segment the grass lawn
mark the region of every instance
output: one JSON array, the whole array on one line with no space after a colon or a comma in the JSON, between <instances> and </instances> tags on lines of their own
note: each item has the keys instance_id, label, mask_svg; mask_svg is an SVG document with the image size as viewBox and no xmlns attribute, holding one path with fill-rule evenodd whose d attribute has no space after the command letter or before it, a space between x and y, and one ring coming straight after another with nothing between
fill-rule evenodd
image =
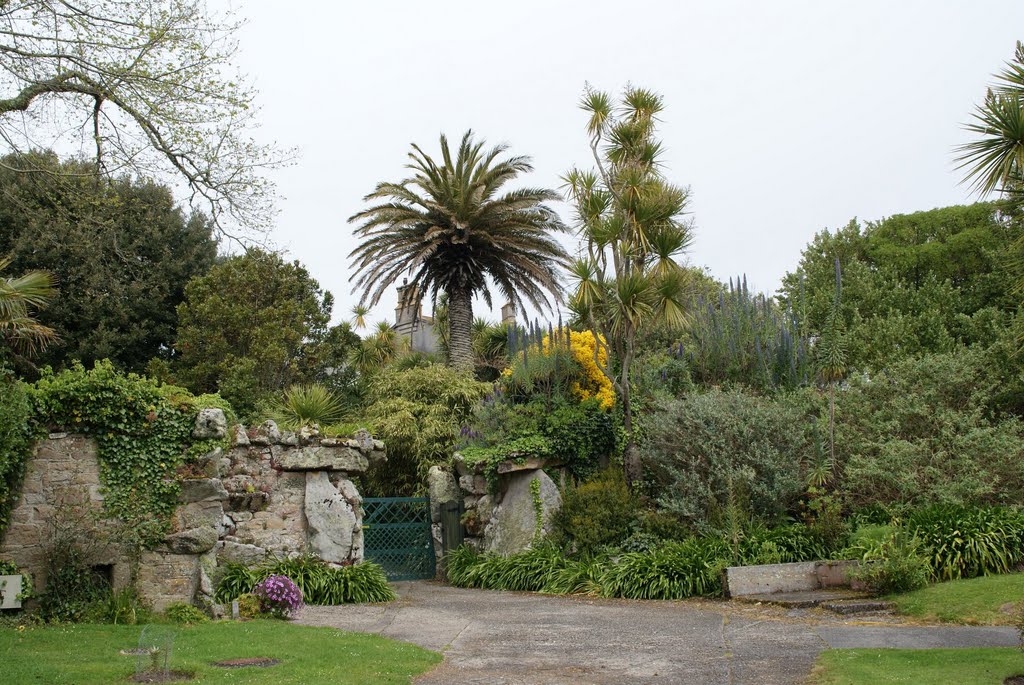
<instances>
[{"instance_id":1,"label":"grass lawn","mask_svg":"<svg viewBox=\"0 0 1024 685\"><path fill-rule=\"evenodd\" d=\"M885 598L895 603L898 611L902 614L927 620L936 620L966 624L987 625L1009 625L1013 623L1013 615L999 611L1001 607L1008 603L1016 604L1024 601L1024 573L1014 573L938 583L910 593L895 595Z\"/></svg>"},{"instance_id":2,"label":"grass lawn","mask_svg":"<svg viewBox=\"0 0 1024 685\"><path fill-rule=\"evenodd\" d=\"M845 649L827 650L819 656L810 680L815 685L882 685L898 683L921 685L1001 685L1006 677L1024 673L1024 651L1014 648L962 648L917 650L893 649Z\"/></svg>"},{"instance_id":3,"label":"grass lawn","mask_svg":"<svg viewBox=\"0 0 1024 685\"><path fill-rule=\"evenodd\" d=\"M295 685L327 683L409 683L412 676L424 672L442 660L440 655L416 646L366 634L348 633L328 628L305 627L280 621L250 621L245 623L223 622L179 628L173 646L171 669L195 672L191 683L211 683ZM56 627L32 627L21 632L11 629L0 629L0 681L7 685L38 684L108 685L125 681L134 674L136 657L119 655L118 651L137 647L142 626L72 625ZM210 662L247 657L269 657L279 659L281 664L265 668L224 669L212 666Z\"/></svg>"}]
</instances>

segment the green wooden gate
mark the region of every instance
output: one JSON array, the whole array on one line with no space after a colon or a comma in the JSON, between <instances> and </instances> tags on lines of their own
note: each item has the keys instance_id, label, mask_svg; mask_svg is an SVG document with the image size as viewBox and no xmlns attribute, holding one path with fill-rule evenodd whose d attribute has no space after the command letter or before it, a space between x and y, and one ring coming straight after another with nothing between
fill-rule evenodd
<instances>
[{"instance_id":1,"label":"green wooden gate","mask_svg":"<svg viewBox=\"0 0 1024 685\"><path fill-rule=\"evenodd\" d=\"M391 581L435 578L435 556L431 528L431 518L429 498L365 498L362 503L363 511L364 557L380 565Z\"/></svg>"}]
</instances>

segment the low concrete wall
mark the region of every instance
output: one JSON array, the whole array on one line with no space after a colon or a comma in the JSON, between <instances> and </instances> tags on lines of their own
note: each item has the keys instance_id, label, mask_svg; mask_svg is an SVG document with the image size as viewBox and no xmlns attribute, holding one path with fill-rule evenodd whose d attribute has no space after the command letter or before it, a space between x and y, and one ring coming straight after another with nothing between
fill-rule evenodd
<instances>
[{"instance_id":1,"label":"low concrete wall","mask_svg":"<svg viewBox=\"0 0 1024 685\"><path fill-rule=\"evenodd\" d=\"M851 587L847 575L858 567L858 561L813 561L781 564L775 564L726 568L724 575L724 587L726 596L731 597L788 592L803 592L829 588Z\"/></svg>"}]
</instances>

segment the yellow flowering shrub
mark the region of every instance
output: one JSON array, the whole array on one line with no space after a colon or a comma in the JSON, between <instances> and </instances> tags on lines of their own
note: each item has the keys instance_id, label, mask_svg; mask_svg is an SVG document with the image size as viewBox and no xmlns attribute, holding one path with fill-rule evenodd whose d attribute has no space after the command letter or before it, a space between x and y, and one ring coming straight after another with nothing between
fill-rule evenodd
<instances>
[{"instance_id":1,"label":"yellow flowering shrub","mask_svg":"<svg viewBox=\"0 0 1024 685\"><path fill-rule=\"evenodd\" d=\"M594 335L591 331L570 331L571 344L570 350L573 357L579 364L583 372L583 379L573 383L571 390L574 396L581 401L596 397L602 409L609 410L614 407L616 399L613 385L595 361L595 349L597 345ZM606 347L601 347L597 353L597 359L601 365L606 366L608 362ZM546 335L543 339L543 347L545 354L549 349L550 339ZM602 345L605 341L602 335L601 339Z\"/></svg>"}]
</instances>

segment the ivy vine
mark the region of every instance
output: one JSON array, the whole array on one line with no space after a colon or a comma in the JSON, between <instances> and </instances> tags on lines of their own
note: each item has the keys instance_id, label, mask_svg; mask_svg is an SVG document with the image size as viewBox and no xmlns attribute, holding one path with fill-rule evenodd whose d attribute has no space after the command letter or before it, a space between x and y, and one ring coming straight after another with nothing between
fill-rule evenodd
<instances>
[{"instance_id":1,"label":"ivy vine","mask_svg":"<svg viewBox=\"0 0 1024 685\"><path fill-rule=\"evenodd\" d=\"M78 364L60 373L45 372L32 391L36 421L48 430L65 430L88 435L96 439L106 514L120 520L138 536L140 544L149 548L161 541L168 531L180 488L178 472L183 465L218 446L228 447L227 440L193 442L191 435L197 413L202 408L217 407L230 412L228 405L217 395L194 396L182 388L160 384L146 377L118 372L109 361L100 361L90 371Z\"/></svg>"},{"instance_id":2,"label":"ivy vine","mask_svg":"<svg viewBox=\"0 0 1024 685\"><path fill-rule=\"evenodd\" d=\"M530 481L530 489L533 508L535 516L535 521L534 542L539 541L543 536L543 503L541 497L541 486L540 479L535 477Z\"/></svg>"}]
</instances>

